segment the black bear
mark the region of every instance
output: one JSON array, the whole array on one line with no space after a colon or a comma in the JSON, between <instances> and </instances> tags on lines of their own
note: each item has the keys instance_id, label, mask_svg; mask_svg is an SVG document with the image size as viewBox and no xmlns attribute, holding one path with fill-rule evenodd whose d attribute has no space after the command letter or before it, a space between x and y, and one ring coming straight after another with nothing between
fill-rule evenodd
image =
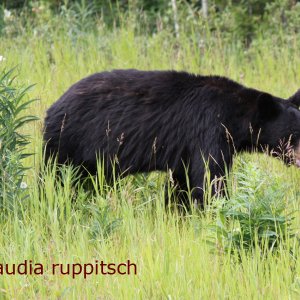
<instances>
[{"instance_id":1,"label":"black bear","mask_svg":"<svg viewBox=\"0 0 300 300\"><path fill-rule=\"evenodd\" d=\"M112 161L116 162L115 171L119 174L125 175L156 170L171 170L175 181L179 190L187 190L187 180L188 180L193 199L203 206L203 185L206 165L209 169L211 179L222 176L231 166L233 153L255 148L261 151L266 148L275 149L284 142L291 155L284 158L287 163L294 163L300 167L300 90L287 101L261 91L243 86L227 78L218 76L204 76L174 71L157 71L115 70L110 72L97 73L83 79L71 86L62 97L49 108L45 120L44 136L46 159L53 155L57 155L58 163L63 164L68 161L92 174L96 174L96 157L105 158L105 173L108 179L112 176L113 166Z\"/></svg>"}]
</instances>

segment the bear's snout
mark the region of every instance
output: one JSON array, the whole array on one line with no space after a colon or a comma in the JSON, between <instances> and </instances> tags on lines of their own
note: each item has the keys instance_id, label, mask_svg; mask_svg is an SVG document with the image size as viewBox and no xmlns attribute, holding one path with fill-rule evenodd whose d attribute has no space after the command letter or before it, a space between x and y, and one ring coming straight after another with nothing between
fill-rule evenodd
<instances>
[{"instance_id":1,"label":"bear's snout","mask_svg":"<svg viewBox=\"0 0 300 300\"><path fill-rule=\"evenodd\" d=\"M298 145L295 150L294 152L295 154L295 162L296 166L300 168L300 142L299 140Z\"/></svg>"}]
</instances>

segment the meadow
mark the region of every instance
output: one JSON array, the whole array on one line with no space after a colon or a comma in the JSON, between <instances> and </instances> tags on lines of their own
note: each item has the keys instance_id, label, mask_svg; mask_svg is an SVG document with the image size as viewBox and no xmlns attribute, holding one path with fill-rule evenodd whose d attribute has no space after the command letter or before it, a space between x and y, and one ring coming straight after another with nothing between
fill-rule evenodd
<instances>
[{"instance_id":1,"label":"meadow","mask_svg":"<svg viewBox=\"0 0 300 300\"><path fill-rule=\"evenodd\" d=\"M294 167L287 167L278 159L255 153L236 156L233 170L229 177L232 196L245 192L249 201L258 202L267 197L269 201L281 206L280 216L292 216L290 227L294 235L290 235L279 244L275 252L258 245L250 251L243 248L238 251L228 251L224 245L224 236L231 237L236 229L234 221L225 228L220 223L219 212L226 199L208 199L209 203L204 211L195 211L182 215L164 208L164 188L165 174L140 175L117 180L112 187L106 186L100 168L98 178L94 181L95 191L91 194L80 186L73 186L74 176L69 168L63 170L64 186L55 184L54 172L49 169L39 173L42 162L42 127L46 109L74 82L94 72L121 68L185 70L196 73L225 75L246 85L286 98L290 96L300 87L300 44L296 36L279 43L262 35L248 48L227 40L223 40L221 35L200 37L195 28L190 28L187 35L182 27L179 39L167 30L162 29L154 34L143 33L132 18L124 19L121 25L110 31L100 22L95 31L75 35L63 27L44 28L40 31L24 28L24 34L0 38L0 55L5 58L0 63L0 70L15 68L16 84L20 86L36 85L28 91L28 99L37 99L26 112L38 116L40 120L27 125L21 130L32 137L27 151L35 154L25 159L25 165L29 167L23 180L27 187L28 197L15 203L12 209L1 209L0 230L0 263L21 263L26 260L46 266L42 275L0 275L0 299L263 299L298 299L300 295L299 228L300 172ZM92 263L96 260L117 263L129 260L137 265L137 275L90 275L84 278L82 274L74 278L70 275L52 274L49 266L54 263Z\"/></svg>"}]
</instances>

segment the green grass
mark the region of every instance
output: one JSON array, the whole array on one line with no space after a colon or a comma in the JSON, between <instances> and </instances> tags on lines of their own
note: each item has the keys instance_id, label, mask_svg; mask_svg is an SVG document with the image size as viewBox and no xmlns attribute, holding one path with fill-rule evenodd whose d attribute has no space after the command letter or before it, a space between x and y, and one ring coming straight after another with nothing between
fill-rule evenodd
<instances>
[{"instance_id":1,"label":"green grass","mask_svg":"<svg viewBox=\"0 0 300 300\"><path fill-rule=\"evenodd\" d=\"M180 43L166 30L151 36L137 34L130 22L110 33L103 26L95 33L87 33L72 40L63 32L50 33L50 38L35 36L31 33L9 39L0 38L0 52L7 60L0 62L0 68L18 66L18 83L25 85L37 84L28 97L41 99L32 105L30 113L40 117L41 121L25 126L24 131L31 134L33 138L29 148L37 154L26 159L26 166L34 166L27 173L25 180L29 188L29 198L15 206L13 211L0 214L0 263L20 263L27 259L46 266L55 263L92 263L96 260L119 263L129 259L137 265L138 275L116 275L112 276L92 275L85 279L81 276L52 275L48 269L43 276L0 275L0 298L75 299L265 299L297 299L300 293L300 263L298 259L300 252L296 238L291 237L284 242L276 253L268 252L263 255L257 247L253 252L241 251L238 255L220 251L207 242L216 219L213 209L208 209L203 213L196 212L183 216L165 210L163 206L164 174L152 174L146 178L142 176L124 178L109 189L100 184L102 191L93 195L81 189L72 188L70 170L66 170L64 187L55 185L54 174L49 171L44 177L44 186L39 184L38 173L42 155L41 142L42 121L46 110L72 83L93 72L116 68L167 69L185 70L198 73L226 75L249 86L267 91L282 97L289 97L300 85L300 67L299 46L293 38L289 45L273 46L269 40L258 40L252 48L245 50L233 44L224 44L221 38L199 48L197 34L182 34ZM279 189L287 186L282 200L286 205L286 213L293 211L295 216L292 227L297 235L299 228L300 171L293 167L287 168L279 161L265 155L247 154L242 159L255 164L271 178L275 178ZM231 176L230 186L235 186L235 177Z\"/></svg>"}]
</instances>

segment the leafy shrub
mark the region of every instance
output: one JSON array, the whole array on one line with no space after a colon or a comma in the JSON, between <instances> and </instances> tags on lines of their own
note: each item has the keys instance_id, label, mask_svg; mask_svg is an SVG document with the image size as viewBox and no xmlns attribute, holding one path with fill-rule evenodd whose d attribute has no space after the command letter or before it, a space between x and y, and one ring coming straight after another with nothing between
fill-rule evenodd
<instances>
[{"instance_id":1,"label":"leafy shrub","mask_svg":"<svg viewBox=\"0 0 300 300\"><path fill-rule=\"evenodd\" d=\"M258 168L254 163L248 162L240 161L237 172L235 173L236 181L236 187L229 200L224 200L223 207L218 210L216 224L212 227L216 234L218 248L227 251L237 250L238 249L251 250L257 247L272 250L277 248L281 243L291 236L291 222L292 218L285 212L286 204L284 198L287 188L278 178L271 177L265 172Z\"/></svg>"},{"instance_id":2,"label":"leafy shrub","mask_svg":"<svg viewBox=\"0 0 300 300\"><path fill-rule=\"evenodd\" d=\"M111 213L111 211L108 205L104 205L100 207L95 205L90 204L84 207L88 212L91 216L89 229L89 233L91 240L96 241L102 241L110 237L115 230L121 225L122 219L114 217Z\"/></svg>"},{"instance_id":3,"label":"leafy shrub","mask_svg":"<svg viewBox=\"0 0 300 300\"><path fill-rule=\"evenodd\" d=\"M23 165L22 160L30 154L24 153L25 147L29 142L28 136L20 132L21 128L26 124L37 119L36 117L22 114L33 100L23 101L30 87L24 88L20 88L16 87L14 80L12 76L13 70L6 72L2 72L0 79L0 207L5 208L11 207L15 200L24 198L24 188L27 186L22 182L26 168Z\"/></svg>"}]
</instances>

